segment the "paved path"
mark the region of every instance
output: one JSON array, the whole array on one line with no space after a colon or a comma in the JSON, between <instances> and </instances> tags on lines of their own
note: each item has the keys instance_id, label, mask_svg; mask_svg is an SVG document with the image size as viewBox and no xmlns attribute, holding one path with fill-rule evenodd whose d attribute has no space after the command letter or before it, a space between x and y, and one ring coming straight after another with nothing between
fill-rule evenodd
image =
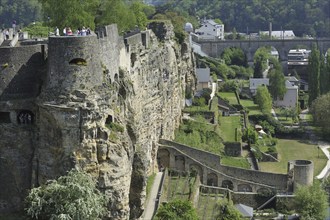
<instances>
[{"instance_id":1,"label":"paved path","mask_svg":"<svg viewBox=\"0 0 330 220\"><path fill-rule=\"evenodd\" d=\"M328 173L330 166L330 154L328 148L330 148L330 145L327 143L323 142L319 142L318 145L319 149L321 149L324 154L325 154L328 159L326 166L325 166L318 176L316 176L317 179L321 179L325 177Z\"/></svg>"},{"instance_id":2,"label":"paved path","mask_svg":"<svg viewBox=\"0 0 330 220\"><path fill-rule=\"evenodd\" d=\"M152 220L155 211L157 200L157 198L159 187L162 177L163 172L158 172L155 177L153 185L151 190L146 208L144 215L143 220Z\"/></svg>"},{"instance_id":3,"label":"paved path","mask_svg":"<svg viewBox=\"0 0 330 220\"><path fill-rule=\"evenodd\" d=\"M278 120L278 118L276 114L274 109L272 107L271 112L271 113L275 119L276 120Z\"/></svg>"}]
</instances>

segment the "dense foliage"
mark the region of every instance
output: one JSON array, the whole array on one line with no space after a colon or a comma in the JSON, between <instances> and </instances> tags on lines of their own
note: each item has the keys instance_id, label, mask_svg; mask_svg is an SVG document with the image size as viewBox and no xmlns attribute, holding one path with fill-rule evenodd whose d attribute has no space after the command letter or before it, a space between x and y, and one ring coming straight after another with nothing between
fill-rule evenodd
<instances>
[{"instance_id":1,"label":"dense foliage","mask_svg":"<svg viewBox=\"0 0 330 220\"><path fill-rule=\"evenodd\" d=\"M265 47L260 47L256 52L254 56L254 78L264 78L263 73L267 68L268 66L268 62L270 55L270 49Z\"/></svg>"},{"instance_id":2,"label":"dense foliage","mask_svg":"<svg viewBox=\"0 0 330 220\"><path fill-rule=\"evenodd\" d=\"M49 219L56 220L80 220L78 219L94 220L101 219L106 210L106 205L107 201L103 195L96 189L96 184L88 174L80 171L72 170L65 176L60 177L56 180L50 181L45 185L32 189L26 199L27 208L26 209L28 215L34 219L49 220Z\"/></svg>"},{"instance_id":3,"label":"dense foliage","mask_svg":"<svg viewBox=\"0 0 330 220\"><path fill-rule=\"evenodd\" d=\"M41 6L38 1L39 0L0 0L0 28L7 28L12 26L12 22L15 20L17 25L25 26L33 22L34 21L39 21L42 17L41 10Z\"/></svg>"},{"instance_id":4,"label":"dense foliage","mask_svg":"<svg viewBox=\"0 0 330 220\"><path fill-rule=\"evenodd\" d=\"M320 52L316 47L315 45L314 45L310 55L309 57L308 70L308 75L309 73L308 80L309 99L308 101L309 107L315 99L320 95Z\"/></svg>"},{"instance_id":5,"label":"dense foliage","mask_svg":"<svg viewBox=\"0 0 330 220\"><path fill-rule=\"evenodd\" d=\"M273 100L282 99L287 91L285 83L286 80L285 79L284 74L282 70L282 66L281 65L277 59L272 59L273 68L270 71L268 75L269 81L269 91L273 99Z\"/></svg>"},{"instance_id":6,"label":"dense foliage","mask_svg":"<svg viewBox=\"0 0 330 220\"><path fill-rule=\"evenodd\" d=\"M255 98L256 103L258 104L260 109L262 113L266 114L270 114L270 113L272 106L272 99L270 94L266 86L260 86L257 88L257 92Z\"/></svg>"},{"instance_id":7,"label":"dense foliage","mask_svg":"<svg viewBox=\"0 0 330 220\"><path fill-rule=\"evenodd\" d=\"M303 186L299 187L296 193L294 198L296 210L300 215L302 220L303 219L308 219L321 220L325 219L328 205L326 192L322 189L320 184L317 182L310 186Z\"/></svg>"},{"instance_id":8,"label":"dense foliage","mask_svg":"<svg viewBox=\"0 0 330 220\"><path fill-rule=\"evenodd\" d=\"M156 217L157 220L174 220L172 219L181 220L197 220L199 219L196 211L190 201L179 200L175 200L161 205L157 212Z\"/></svg>"},{"instance_id":9,"label":"dense foliage","mask_svg":"<svg viewBox=\"0 0 330 220\"><path fill-rule=\"evenodd\" d=\"M152 16L155 12L154 6L147 5L138 0L129 1L123 0L90 0L86 1L78 0L28 0L0 0L0 23L4 29L12 26L12 23L15 19L18 26L22 28L34 22L40 22L44 23L44 26L57 27L61 30L65 27L71 27L72 31L84 26L93 29L97 26L102 25L107 25L113 23L117 23L120 32L130 30L136 27L145 28L148 20L147 18Z\"/></svg>"},{"instance_id":10,"label":"dense foliage","mask_svg":"<svg viewBox=\"0 0 330 220\"><path fill-rule=\"evenodd\" d=\"M164 10L174 10L181 13L199 17L200 18L220 18L225 25L226 31L236 29L237 31L246 33L257 32L261 30L268 30L269 22L272 22L273 30L293 30L297 36L309 35L322 37L326 37L330 35L330 2L327 0L301 0L289 1L267 0L253 0L255 1L239 0L232 1L226 0L154 0L150 2L161 3L166 3L166 5L161 8Z\"/></svg>"},{"instance_id":11,"label":"dense foliage","mask_svg":"<svg viewBox=\"0 0 330 220\"><path fill-rule=\"evenodd\" d=\"M242 217L239 211L236 209L231 201L224 200L220 200L217 204L216 211L216 215L215 219L218 220L241 220L242 218Z\"/></svg>"},{"instance_id":12,"label":"dense foliage","mask_svg":"<svg viewBox=\"0 0 330 220\"><path fill-rule=\"evenodd\" d=\"M330 93L328 93L319 97L314 101L312 105L311 110L313 116L313 120L315 121L318 126L322 127L322 131L325 135L329 137L328 134L330 134L330 125L329 127L330 121L330 111L329 113L330 105Z\"/></svg>"}]
</instances>

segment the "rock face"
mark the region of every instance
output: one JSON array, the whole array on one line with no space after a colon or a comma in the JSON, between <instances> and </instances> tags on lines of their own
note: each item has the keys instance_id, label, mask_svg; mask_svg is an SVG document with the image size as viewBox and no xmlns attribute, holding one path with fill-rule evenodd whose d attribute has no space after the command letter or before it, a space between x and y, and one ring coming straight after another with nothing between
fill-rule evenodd
<instances>
[{"instance_id":1,"label":"rock face","mask_svg":"<svg viewBox=\"0 0 330 220\"><path fill-rule=\"evenodd\" d=\"M130 33L122 39L118 34L116 25L110 25L98 30L96 35L84 37L50 37L48 47L48 68L42 87L40 94L31 97L30 104L24 100L0 103L0 132L5 131L5 136L0 141L0 164L1 176L0 187L8 189L6 193L0 193L0 212L16 210L21 208L23 196L30 187L39 185L50 179L63 175L73 167L79 167L91 173L98 181L100 189L110 198L107 215L109 219L138 219L144 210L146 176L157 169L157 143L160 138L174 138L174 131L179 125L186 91L190 91L195 86L194 61L190 48L185 42L181 45L176 44L172 26L164 21L150 25L157 35L150 29L142 32ZM19 123L18 109L22 109L27 121L23 126ZM14 133L19 136L19 141L12 137ZM15 165L15 169L7 168ZM16 164L19 160L23 164Z\"/></svg>"}]
</instances>

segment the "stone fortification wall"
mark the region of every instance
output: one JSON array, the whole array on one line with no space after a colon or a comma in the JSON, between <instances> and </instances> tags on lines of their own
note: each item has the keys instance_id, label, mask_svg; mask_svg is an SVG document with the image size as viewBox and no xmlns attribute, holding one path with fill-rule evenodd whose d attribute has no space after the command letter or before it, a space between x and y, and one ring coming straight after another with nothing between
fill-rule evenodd
<instances>
[{"instance_id":1,"label":"stone fortification wall","mask_svg":"<svg viewBox=\"0 0 330 220\"><path fill-rule=\"evenodd\" d=\"M196 149L167 140L161 140L160 143L164 145L170 146L185 154L190 157L185 159L186 164L185 165L186 168L191 166L190 158L197 160L203 164L217 171L221 177L220 180L222 181L227 179L237 183L233 185L237 185L246 182L251 185L256 184L268 186L276 188L279 191L287 191L288 187L288 174L282 174L270 173L258 171L226 166L220 164L220 156L207 152ZM207 185L207 178L204 178L203 183ZM207 175L203 174L204 177Z\"/></svg>"},{"instance_id":2,"label":"stone fortification wall","mask_svg":"<svg viewBox=\"0 0 330 220\"><path fill-rule=\"evenodd\" d=\"M155 34L148 30L131 35L125 39L118 34L116 25L107 26L96 31L96 35L85 36L50 37L48 47L44 45L29 45L18 47L0 49L1 65L8 63L1 71L0 130L1 134L0 147L1 189L7 189L6 193L0 194L0 212L20 210L25 193L31 186L37 186L65 174L73 167L80 167L94 176L98 181L99 187L109 198L107 219L138 219L143 212L144 207L146 180L149 173L158 168L156 156L159 138L173 138L175 129L180 125L181 111L184 105L184 95L187 88L191 90L195 83L194 71L195 67L193 54L187 44L178 45L174 40L173 28L170 24L159 22L158 33L164 32L161 45ZM19 91L26 91L30 89L26 96ZM44 61L48 55L48 64Z\"/></svg>"},{"instance_id":3,"label":"stone fortification wall","mask_svg":"<svg viewBox=\"0 0 330 220\"><path fill-rule=\"evenodd\" d=\"M0 185L1 189L0 198L0 213L16 210L21 210L23 207L23 203L24 199L27 194L27 189L31 188L32 174L32 165L31 161L34 153L34 147L33 145L35 136L36 128L29 125L19 126L11 123L9 124L0 124L1 141L0 148Z\"/></svg>"},{"instance_id":4,"label":"stone fortification wall","mask_svg":"<svg viewBox=\"0 0 330 220\"><path fill-rule=\"evenodd\" d=\"M145 188L147 174L157 169L157 162L156 158L159 138L174 138L174 130L179 126L181 119L181 111L184 106L184 96L186 88L194 84L194 65L192 53L189 49L181 53L182 46L177 44L173 40L174 36L173 27L164 25L163 31L167 37L163 44L160 44L158 39L152 31L143 32L149 40L149 45L144 45L143 41L134 41L131 39L141 39L141 32L138 37L130 36L131 41L128 40L124 48L121 48L121 53L120 66L121 70L120 79L119 99L123 98L125 105L124 109L127 130L134 147L134 157L132 175L136 177L131 183L130 196L131 214L131 218L137 218L142 211L145 197Z\"/></svg>"},{"instance_id":5,"label":"stone fortification wall","mask_svg":"<svg viewBox=\"0 0 330 220\"><path fill-rule=\"evenodd\" d=\"M47 180L62 175L73 167L81 167L98 179L100 189L109 196L108 217L112 219L136 219L143 213L144 205L146 180L149 173L157 168L156 155L158 148L157 144L160 137L173 138L175 129L179 126L185 91L186 87L194 86L194 63L192 54L188 47L183 49L173 41L173 26L163 26L167 35L166 40L160 45L156 36L150 31L144 32L144 37L131 35L126 42L118 35L116 25L111 25L99 30L96 35L85 37L51 37L49 41L49 67L47 75L47 80L37 101L39 112L38 128L40 129L35 161L37 183L42 184Z\"/></svg>"},{"instance_id":6,"label":"stone fortification wall","mask_svg":"<svg viewBox=\"0 0 330 220\"><path fill-rule=\"evenodd\" d=\"M4 101L30 98L34 98L40 93L40 89L45 73L46 58L45 55L46 45L42 45L37 45L28 46L20 47L10 47L0 48L0 101Z\"/></svg>"},{"instance_id":7,"label":"stone fortification wall","mask_svg":"<svg viewBox=\"0 0 330 220\"><path fill-rule=\"evenodd\" d=\"M296 190L299 185L312 185L313 183L314 169L314 165L312 161L306 160L294 160L288 162L288 171L289 173L292 172L293 180L293 190Z\"/></svg>"},{"instance_id":8,"label":"stone fortification wall","mask_svg":"<svg viewBox=\"0 0 330 220\"><path fill-rule=\"evenodd\" d=\"M111 83L118 79L119 75L119 66L120 50L123 46L123 38L118 35L118 31L117 26L113 24L114 25L109 25L99 29L96 32L98 37L98 41L100 45L100 51L97 52L102 54L100 55L101 60L102 70L105 77L103 83Z\"/></svg>"},{"instance_id":9,"label":"stone fortification wall","mask_svg":"<svg viewBox=\"0 0 330 220\"><path fill-rule=\"evenodd\" d=\"M199 161L208 166L213 168L218 167L219 164L220 166L220 156L212 153L194 148L189 147L178 143L163 139L161 139L159 143L165 145L167 145L172 146L188 155L190 155L194 158L198 158Z\"/></svg>"},{"instance_id":10,"label":"stone fortification wall","mask_svg":"<svg viewBox=\"0 0 330 220\"><path fill-rule=\"evenodd\" d=\"M236 176L242 179L258 183L267 184L265 185L274 186L279 191L286 191L288 186L288 175L286 174L280 174L264 172L252 170L243 169L234 167L232 167L221 165L221 170L222 172L232 176Z\"/></svg>"},{"instance_id":11,"label":"stone fortification wall","mask_svg":"<svg viewBox=\"0 0 330 220\"><path fill-rule=\"evenodd\" d=\"M56 96L63 95L67 95L76 90L90 90L102 84L103 80L103 74L101 64L100 46L97 39L96 35L91 35L84 37L77 37L73 36L63 37L49 37L48 66L48 72L46 82L44 86L44 90L48 90L47 94ZM49 97L50 101L56 97Z\"/></svg>"}]
</instances>

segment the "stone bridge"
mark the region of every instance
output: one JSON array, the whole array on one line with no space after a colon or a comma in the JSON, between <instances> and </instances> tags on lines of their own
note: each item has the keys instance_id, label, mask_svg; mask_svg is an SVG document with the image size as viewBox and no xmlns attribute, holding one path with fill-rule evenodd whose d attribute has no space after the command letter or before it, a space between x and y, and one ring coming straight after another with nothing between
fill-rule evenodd
<instances>
[{"instance_id":1,"label":"stone bridge","mask_svg":"<svg viewBox=\"0 0 330 220\"><path fill-rule=\"evenodd\" d=\"M313 180L313 173L310 169L304 170L300 165L299 170L299 176L295 177L294 172L295 162L289 168L288 174L282 174L270 173L233 167L225 166L220 163L221 159L219 155L186 146L172 141L161 139L159 143L159 146L157 158L159 164L164 167L175 170L189 172L193 169L197 171L201 179L201 183L210 186L216 186L230 189L236 192L246 192L266 194L270 194L278 192L285 193L293 191L293 187L298 180L300 185L309 185ZM306 163L308 168L310 164Z\"/></svg>"},{"instance_id":2,"label":"stone bridge","mask_svg":"<svg viewBox=\"0 0 330 220\"><path fill-rule=\"evenodd\" d=\"M200 45L202 51L208 55L212 57L220 57L223 52L226 48L233 47L241 48L244 52L246 56L249 63L253 62L253 58L256 51L261 47L268 46L272 46L277 49L279 54L279 58L281 62L287 61L287 56L290 49L294 49L299 47L303 47L310 50L315 43L321 52L321 53L325 54L330 47L330 38L324 39L295 39L265 40L202 40L196 37L192 37L193 41Z\"/></svg>"}]
</instances>

